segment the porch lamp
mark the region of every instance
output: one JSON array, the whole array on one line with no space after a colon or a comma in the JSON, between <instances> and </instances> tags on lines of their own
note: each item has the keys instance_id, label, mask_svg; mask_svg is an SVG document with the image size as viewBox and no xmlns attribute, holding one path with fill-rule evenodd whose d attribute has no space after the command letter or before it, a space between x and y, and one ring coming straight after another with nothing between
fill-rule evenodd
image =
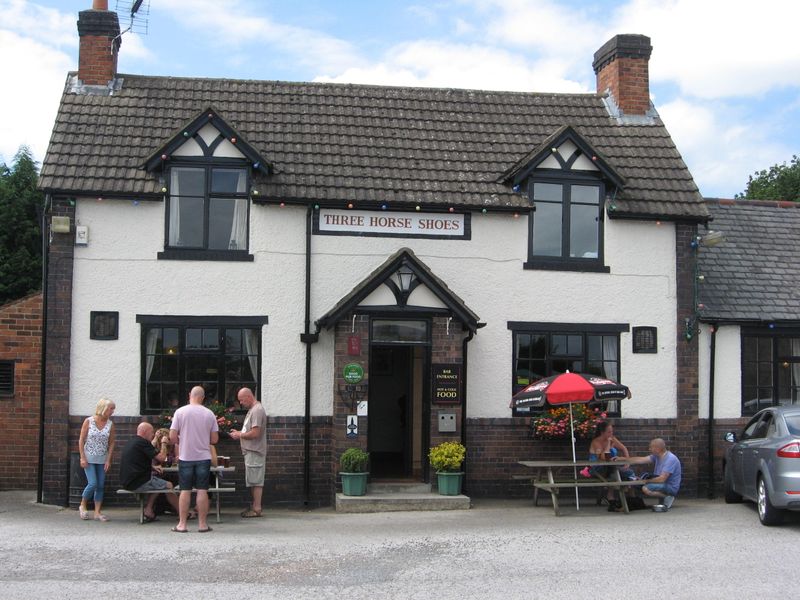
<instances>
[{"instance_id":1,"label":"porch lamp","mask_svg":"<svg viewBox=\"0 0 800 600\"><path fill-rule=\"evenodd\" d=\"M694 262L693 279L693 314L685 319L685 337L687 342L691 342L698 329L697 323L700 316L700 311L705 307L698 300L698 284L705 280L704 276L699 274L698 253L701 246L707 248L717 246L725 241L725 236L721 231L709 230L705 235L698 235L693 238L690 244L693 251Z\"/></svg>"},{"instance_id":2,"label":"porch lamp","mask_svg":"<svg viewBox=\"0 0 800 600\"><path fill-rule=\"evenodd\" d=\"M414 274L408 266L404 264L398 269L397 274L399 282L399 286L400 290L403 294L407 294L410 291L412 282L414 277Z\"/></svg>"}]
</instances>

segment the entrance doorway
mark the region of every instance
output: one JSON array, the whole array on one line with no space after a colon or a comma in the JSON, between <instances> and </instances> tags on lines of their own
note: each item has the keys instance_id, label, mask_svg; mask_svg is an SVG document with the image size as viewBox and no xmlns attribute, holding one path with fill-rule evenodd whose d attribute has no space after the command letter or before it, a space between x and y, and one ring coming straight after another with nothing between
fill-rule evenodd
<instances>
[{"instance_id":1,"label":"entrance doorway","mask_svg":"<svg viewBox=\"0 0 800 600\"><path fill-rule=\"evenodd\" d=\"M423 445L422 434L423 412L422 387L426 352L424 347L412 345L372 345L370 351L368 419L368 449L370 453L370 470L373 479L397 479L422 478L421 449Z\"/></svg>"}]
</instances>

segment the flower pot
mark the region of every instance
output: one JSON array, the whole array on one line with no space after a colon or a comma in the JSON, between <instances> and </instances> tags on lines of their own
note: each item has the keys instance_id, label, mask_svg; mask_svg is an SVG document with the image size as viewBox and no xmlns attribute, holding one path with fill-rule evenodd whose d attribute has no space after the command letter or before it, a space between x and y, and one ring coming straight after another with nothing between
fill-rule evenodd
<instances>
[{"instance_id":1,"label":"flower pot","mask_svg":"<svg viewBox=\"0 0 800 600\"><path fill-rule=\"evenodd\" d=\"M440 495L453 496L460 495L462 482L463 472L438 472L438 489Z\"/></svg>"},{"instance_id":2,"label":"flower pot","mask_svg":"<svg viewBox=\"0 0 800 600\"><path fill-rule=\"evenodd\" d=\"M363 496L366 492L368 473L340 473L342 482L342 490L344 495L349 496Z\"/></svg>"}]
</instances>

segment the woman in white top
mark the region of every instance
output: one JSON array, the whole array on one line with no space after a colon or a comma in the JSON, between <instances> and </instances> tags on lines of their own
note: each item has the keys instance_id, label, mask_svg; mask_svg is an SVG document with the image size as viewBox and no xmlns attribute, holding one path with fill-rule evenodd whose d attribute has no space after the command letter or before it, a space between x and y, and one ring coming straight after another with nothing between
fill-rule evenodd
<instances>
[{"instance_id":1,"label":"woman in white top","mask_svg":"<svg viewBox=\"0 0 800 600\"><path fill-rule=\"evenodd\" d=\"M90 517L87 508L88 499L94 499L94 520L104 522L109 520L101 511L104 494L105 475L109 468L114 447L115 438L113 424L110 419L115 409L115 403L103 397L97 404L94 415L86 418L81 429L78 446L80 457L80 464L86 473L87 485L83 492L79 510L80 518L87 521Z\"/></svg>"}]
</instances>

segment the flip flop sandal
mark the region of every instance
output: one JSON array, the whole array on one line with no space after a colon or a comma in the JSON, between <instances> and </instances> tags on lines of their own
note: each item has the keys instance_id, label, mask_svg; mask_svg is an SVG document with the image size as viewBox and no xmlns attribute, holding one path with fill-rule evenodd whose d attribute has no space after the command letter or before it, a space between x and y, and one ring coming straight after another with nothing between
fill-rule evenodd
<instances>
[{"instance_id":1,"label":"flip flop sandal","mask_svg":"<svg viewBox=\"0 0 800 600\"><path fill-rule=\"evenodd\" d=\"M106 522L109 520L107 516L102 514L95 516L94 519L95 521Z\"/></svg>"},{"instance_id":2,"label":"flip flop sandal","mask_svg":"<svg viewBox=\"0 0 800 600\"><path fill-rule=\"evenodd\" d=\"M79 509L79 513L81 521L82 520L89 520L90 518L88 512L82 509Z\"/></svg>"},{"instance_id":3,"label":"flip flop sandal","mask_svg":"<svg viewBox=\"0 0 800 600\"><path fill-rule=\"evenodd\" d=\"M205 528L207 529L198 529L198 533L205 533L213 531L214 530L210 527Z\"/></svg>"},{"instance_id":4,"label":"flip flop sandal","mask_svg":"<svg viewBox=\"0 0 800 600\"><path fill-rule=\"evenodd\" d=\"M188 530L186 529L178 529L177 526L175 526L170 529L171 532L182 533L188 533Z\"/></svg>"},{"instance_id":5,"label":"flip flop sandal","mask_svg":"<svg viewBox=\"0 0 800 600\"><path fill-rule=\"evenodd\" d=\"M155 515L151 517L144 514L143 518L143 522L145 523L149 523L153 522L158 521L158 519Z\"/></svg>"},{"instance_id":6,"label":"flip flop sandal","mask_svg":"<svg viewBox=\"0 0 800 600\"><path fill-rule=\"evenodd\" d=\"M257 518L262 516L262 512L257 512L251 509L249 509L242 512L241 515L242 518Z\"/></svg>"}]
</instances>

